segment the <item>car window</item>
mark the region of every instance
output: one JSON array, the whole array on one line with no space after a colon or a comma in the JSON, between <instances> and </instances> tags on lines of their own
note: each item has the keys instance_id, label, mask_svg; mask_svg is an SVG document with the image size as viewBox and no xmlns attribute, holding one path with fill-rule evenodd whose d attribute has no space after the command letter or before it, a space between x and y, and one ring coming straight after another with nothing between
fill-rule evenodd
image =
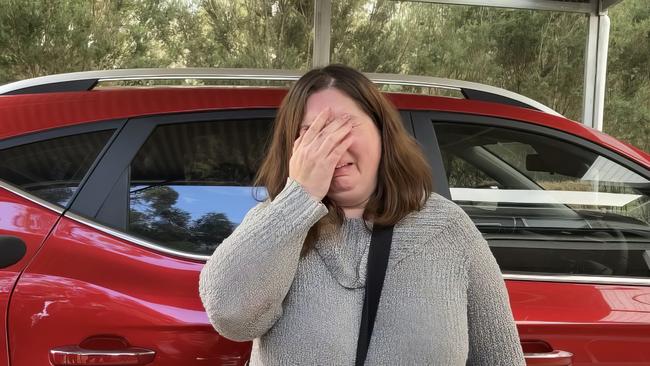
<instances>
[{"instance_id":1,"label":"car window","mask_svg":"<svg viewBox=\"0 0 650 366\"><path fill-rule=\"evenodd\" d=\"M86 133L72 135L35 142L0 150L0 178L42 199L63 207L67 206L74 194L77 190L82 179L86 174L99 153L115 130L103 130Z\"/></svg>"},{"instance_id":2,"label":"car window","mask_svg":"<svg viewBox=\"0 0 650 366\"><path fill-rule=\"evenodd\" d=\"M252 188L254 178L261 161L272 123L270 119L247 119L240 120L203 122L163 125L156 128L132 161L130 175L129 213L128 232L152 241L171 249L193 254L209 255L239 224L249 209L265 198L265 190Z\"/></svg>"},{"instance_id":3,"label":"car window","mask_svg":"<svg viewBox=\"0 0 650 366\"><path fill-rule=\"evenodd\" d=\"M640 277L650 277L650 181L615 161L585 148L554 138L506 128L454 123L434 123L449 184L452 199L464 209L487 239L502 271L510 273L604 275Z\"/></svg>"}]
</instances>

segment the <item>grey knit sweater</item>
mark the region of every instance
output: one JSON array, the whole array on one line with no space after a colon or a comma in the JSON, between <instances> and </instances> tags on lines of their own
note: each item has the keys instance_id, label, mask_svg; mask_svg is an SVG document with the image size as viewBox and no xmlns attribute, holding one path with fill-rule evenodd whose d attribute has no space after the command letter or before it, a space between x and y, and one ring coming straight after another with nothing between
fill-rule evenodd
<instances>
[{"instance_id":1,"label":"grey knit sweater","mask_svg":"<svg viewBox=\"0 0 650 366\"><path fill-rule=\"evenodd\" d=\"M300 251L309 228L328 213L326 207L312 198L297 182L290 179L284 189L272 202L268 200L253 208L233 234L222 243L207 262L200 275L199 292L211 323L222 336L234 340L254 340L250 365L354 365L364 292L367 254L371 236L362 219L347 219L340 229L324 230L312 251L300 259ZM411 213L396 225L383 289L365 365L455 365L516 366L525 364L505 286L496 262L483 238L467 215L455 204L433 193L421 211Z\"/></svg>"}]
</instances>

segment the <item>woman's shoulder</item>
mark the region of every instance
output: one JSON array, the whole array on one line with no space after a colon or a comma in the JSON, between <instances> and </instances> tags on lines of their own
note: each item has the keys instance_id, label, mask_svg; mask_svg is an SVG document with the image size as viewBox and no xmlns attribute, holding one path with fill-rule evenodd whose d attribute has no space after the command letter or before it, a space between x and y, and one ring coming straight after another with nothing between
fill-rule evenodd
<instances>
[{"instance_id":1,"label":"woman's shoulder","mask_svg":"<svg viewBox=\"0 0 650 366\"><path fill-rule=\"evenodd\" d=\"M412 212L399 223L403 226L418 230L422 230L430 232L434 232L445 228L457 222L469 219L461 207L452 201L437 193L432 192L425 202L421 210Z\"/></svg>"},{"instance_id":2,"label":"woman's shoulder","mask_svg":"<svg viewBox=\"0 0 650 366\"><path fill-rule=\"evenodd\" d=\"M395 232L408 242L411 251L428 247L434 247L439 249L465 252L476 240L480 240L482 236L471 219L460 206L439 194L433 192L426 201L422 209L409 214L395 226Z\"/></svg>"}]
</instances>

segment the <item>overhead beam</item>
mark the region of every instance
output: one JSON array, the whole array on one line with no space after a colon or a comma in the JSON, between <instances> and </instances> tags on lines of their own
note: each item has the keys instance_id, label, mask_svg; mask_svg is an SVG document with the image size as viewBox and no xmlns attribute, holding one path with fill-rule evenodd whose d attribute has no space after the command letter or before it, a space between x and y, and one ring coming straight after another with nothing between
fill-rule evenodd
<instances>
[{"instance_id":1,"label":"overhead beam","mask_svg":"<svg viewBox=\"0 0 650 366\"><path fill-rule=\"evenodd\" d=\"M518 9L544 10L549 11L574 12L592 14L598 11L598 0L592 0L586 3L578 2L568 2L549 0L418 0L415 2L422 2L446 4L496 7ZM610 2L617 2L621 0L610 0Z\"/></svg>"},{"instance_id":2,"label":"overhead beam","mask_svg":"<svg viewBox=\"0 0 650 366\"><path fill-rule=\"evenodd\" d=\"M326 66L330 61L330 49L331 27L331 0L314 0L314 33L313 52L312 67L319 67Z\"/></svg>"},{"instance_id":3,"label":"overhead beam","mask_svg":"<svg viewBox=\"0 0 650 366\"><path fill-rule=\"evenodd\" d=\"M623 0L600 0L600 6L599 11L602 12L606 11L607 10L611 7L622 1Z\"/></svg>"}]
</instances>

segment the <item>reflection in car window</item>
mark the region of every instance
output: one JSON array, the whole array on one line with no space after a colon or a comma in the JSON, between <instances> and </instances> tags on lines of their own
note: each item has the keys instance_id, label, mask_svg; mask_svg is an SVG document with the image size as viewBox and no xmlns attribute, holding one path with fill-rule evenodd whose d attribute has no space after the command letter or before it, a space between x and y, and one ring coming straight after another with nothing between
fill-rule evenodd
<instances>
[{"instance_id":1,"label":"reflection in car window","mask_svg":"<svg viewBox=\"0 0 650 366\"><path fill-rule=\"evenodd\" d=\"M490 188L493 187L499 187L497 182L483 172L459 157L448 153L445 151L441 152L445 167L449 167L446 170L447 178L450 187Z\"/></svg>"},{"instance_id":2,"label":"reflection in car window","mask_svg":"<svg viewBox=\"0 0 650 366\"><path fill-rule=\"evenodd\" d=\"M489 242L492 250L503 271L513 273L607 275L641 277L650 277L650 180L604 156L587 149L557 139L504 128L454 123L434 123L441 150L452 197L470 216Z\"/></svg>"},{"instance_id":3,"label":"reflection in car window","mask_svg":"<svg viewBox=\"0 0 650 366\"><path fill-rule=\"evenodd\" d=\"M261 160L272 122L267 119L220 121L166 125L156 128L134 159L131 166L129 214L129 232L172 249L193 254L210 255L221 242L232 233L248 211L265 197L264 189L252 189L253 181Z\"/></svg>"},{"instance_id":4,"label":"reflection in car window","mask_svg":"<svg viewBox=\"0 0 650 366\"><path fill-rule=\"evenodd\" d=\"M101 150L115 130L98 131L55 138L9 148L0 151L0 178L27 191L32 194L47 201L63 207L67 206L77 189L81 181Z\"/></svg>"}]
</instances>

